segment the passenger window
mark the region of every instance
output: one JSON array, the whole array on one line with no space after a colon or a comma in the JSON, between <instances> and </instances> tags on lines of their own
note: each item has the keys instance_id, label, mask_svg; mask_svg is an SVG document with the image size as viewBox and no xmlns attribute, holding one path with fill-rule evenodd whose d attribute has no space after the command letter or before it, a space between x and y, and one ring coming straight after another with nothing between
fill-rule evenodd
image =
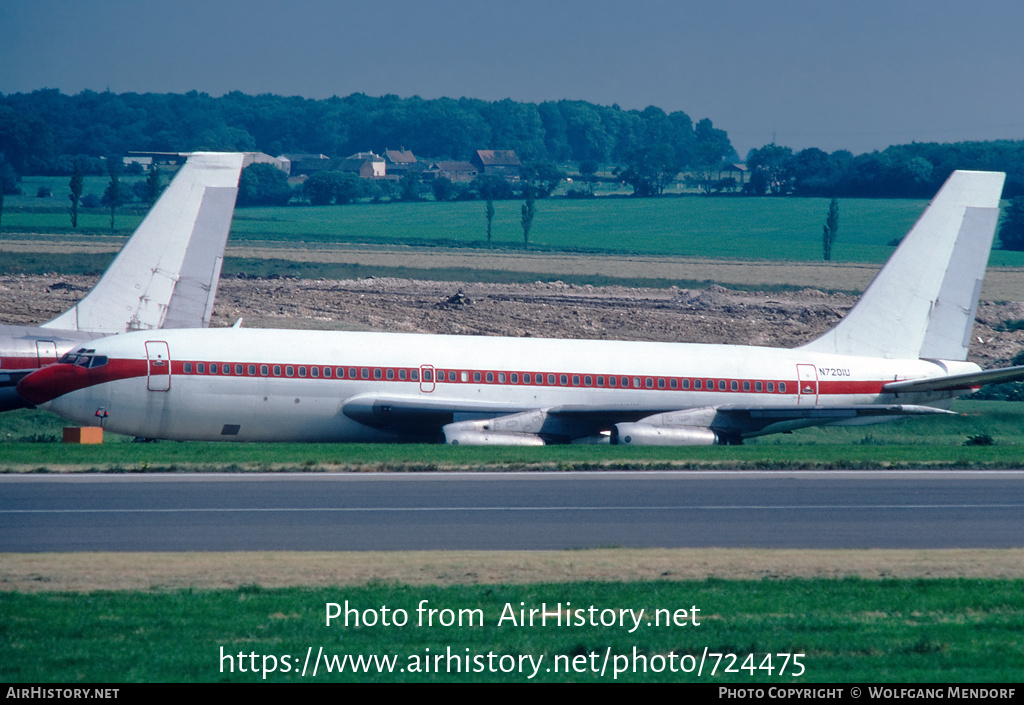
<instances>
[{"instance_id":1,"label":"passenger window","mask_svg":"<svg viewBox=\"0 0 1024 705\"><path fill-rule=\"evenodd\" d=\"M235 367L235 374L238 375L243 375L244 371L244 368L242 364L236 364Z\"/></svg>"},{"instance_id":2,"label":"passenger window","mask_svg":"<svg viewBox=\"0 0 1024 705\"><path fill-rule=\"evenodd\" d=\"M633 379L633 388L640 388L641 386L641 379L637 377L636 377L634 378Z\"/></svg>"},{"instance_id":3,"label":"passenger window","mask_svg":"<svg viewBox=\"0 0 1024 705\"><path fill-rule=\"evenodd\" d=\"M331 378L332 376L332 368L328 367L325 367L323 371L323 376L326 378Z\"/></svg>"},{"instance_id":4,"label":"passenger window","mask_svg":"<svg viewBox=\"0 0 1024 705\"><path fill-rule=\"evenodd\" d=\"M584 376L584 386L588 387L592 385L592 377L588 375L589 376Z\"/></svg>"},{"instance_id":5,"label":"passenger window","mask_svg":"<svg viewBox=\"0 0 1024 705\"><path fill-rule=\"evenodd\" d=\"M530 373L524 373L523 378L524 385L525 384L531 384L532 382L532 378Z\"/></svg>"},{"instance_id":6,"label":"passenger window","mask_svg":"<svg viewBox=\"0 0 1024 705\"><path fill-rule=\"evenodd\" d=\"M256 365L254 364L249 364L248 367L248 375L253 376L256 374Z\"/></svg>"},{"instance_id":7,"label":"passenger window","mask_svg":"<svg viewBox=\"0 0 1024 705\"><path fill-rule=\"evenodd\" d=\"M205 373L205 364L203 363L198 363L197 366L197 371L200 375Z\"/></svg>"},{"instance_id":8,"label":"passenger window","mask_svg":"<svg viewBox=\"0 0 1024 705\"><path fill-rule=\"evenodd\" d=\"M612 387L616 387L617 385L617 378L613 377L609 377L609 386Z\"/></svg>"},{"instance_id":9,"label":"passenger window","mask_svg":"<svg viewBox=\"0 0 1024 705\"><path fill-rule=\"evenodd\" d=\"M306 377L307 371L306 367L304 366L299 366L298 369L298 376L301 377Z\"/></svg>"},{"instance_id":10,"label":"passenger window","mask_svg":"<svg viewBox=\"0 0 1024 705\"><path fill-rule=\"evenodd\" d=\"M681 385L683 390L689 390L690 388L690 381L687 379L683 379Z\"/></svg>"},{"instance_id":11,"label":"passenger window","mask_svg":"<svg viewBox=\"0 0 1024 705\"><path fill-rule=\"evenodd\" d=\"M730 382L730 387L731 391L738 391L739 385L738 387L738 383L735 379Z\"/></svg>"},{"instance_id":12,"label":"passenger window","mask_svg":"<svg viewBox=\"0 0 1024 705\"><path fill-rule=\"evenodd\" d=\"M260 370L260 374L263 376L268 376L269 370L268 365L261 365Z\"/></svg>"},{"instance_id":13,"label":"passenger window","mask_svg":"<svg viewBox=\"0 0 1024 705\"><path fill-rule=\"evenodd\" d=\"M360 378L365 380L369 379L369 369L367 368L361 368L360 371Z\"/></svg>"},{"instance_id":14,"label":"passenger window","mask_svg":"<svg viewBox=\"0 0 1024 705\"><path fill-rule=\"evenodd\" d=\"M698 379L694 381L694 389L697 390L701 390L702 388L702 380Z\"/></svg>"},{"instance_id":15,"label":"passenger window","mask_svg":"<svg viewBox=\"0 0 1024 705\"><path fill-rule=\"evenodd\" d=\"M285 376L290 377L294 376L294 366L285 366Z\"/></svg>"},{"instance_id":16,"label":"passenger window","mask_svg":"<svg viewBox=\"0 0 1024 705\"><path fill-rule=\"evenodd\" d=\"M222 374L227 375L231 374L231 365L226 363L222 365Z\"/></svg>"},{"instance_id":17,"label":"passenger window","mask_svg":"<svg viewBox=\"0 0 1024 705\"><path fill-rule=\"evenodd\" d=\"M498 373L498 383L503 385L506 381L506 375L503 373Z\"/></svg>"},{"instance_id":18,"label":"passenger window","mask_svg":"<svg viewBox=\"0 0 1024 705\"><path fill-rule=\"evenodd\" d=\"M597 379L597 386L600 387L604 387L605 385L605 380L603 376L598 376Z\"/></svg>"},{"instance_id":19,"label":"passenger window","mask_svg":"<svg viewBox=\"0 0 1024 705\"><path fill-rule=\"evenodd\" d=\"M274 376L280 376L281 374L281 366L279 365L274 365L273 368L273 372ZM262 374L266 375L266 371Z\"/></svg>"},{"instance_id":20,"label":"passenger window","mask_svg":"<svg viewBox=\"0 0 1024 705\"><path fill-rule=\"evenodd\" d=\"M348 374L350 379L356 379L357 377L357 372L356 368L349 368L349 370Z\"/></svg>"},{"instance_id":21,"label":"passenger window","mask_svg":"<svg viewBox=\"0 0 1024 705\"><path fill-rule=\"evenodd\" d=\"M579 375L573 375L572 378L572 382L573 386L579 386L580 382L580 378Z\"/></svg>"},{"instance_id":22,"label":"passenger window","mask_svg":"<svg viewBox=\"0 0 1024 705\"><path fill-rule=\"evenodd\" d=\"M748 381L744 381L743 384L743 391L748 392L750 391L750 382Z\"/></svg>"},{"instance_id":23,"label":"passenger window","mask_svg":"<svg viewBox=\"0 0 1024 705\"><path fill-rule=\"evenodd\" d=\"M459 374L460 382L465 383L469 381L469 375L468 371L461 371L460 376Z\"/></svg>"},{"instance_id":24,"label":"passenger window","mask_svg":"<svg viewBox=\"0 0 1024 705\"><path fill-rule=\"evenodd\" d=\"M494 379L494 374L491 372L487 372L486 375L486 382L491 383L493 383Z\"/></svg>"},{"instance_id":25,"label":"passenger window","mask_svg":"<svg viewBox=\"0 0 1024 705\"><path fill-rule=\"evenodd\" d=\"M433 371L430 369L423 369L423 381L428 382L433 381Z\"/></svg>"},{"instance_id":26,"label":"passenger window","mask_svg":"<svg viewBox=\"0 0 1024 705\"><path fill-rule=\"evenodd\" d=\"M311 367L310 370L311 377L315 378L319 377L319 368L317 367Z\"/></svg>"},{"instance_id":27,"label":"passenger window","mask_svg":"<svg viewBox=\"0 0 1024 705\"><path fill-rule=\"evenodd\" d=\"M646 378L644 382L646 388L651 389L649 388L653 388L654 384L652 378Z\"/></svg>"},{"instance_id":28,"label":"passenger window","mask_svg":"<svg viewBox=\"0 0 1024 705\"><path fill-rule=\"evenodd\" d=\"M780 382L778 386L780 394L781 393L785 393L786 391L786 385L784 382Z\"/></svg>"},{"instance_id":29,"label":"passenger window","mask_svg":"<svg viewBox=\"0 0 1024 705\"><path fill-rule=\"evenodd\" d=\"M670 388L674 390L678 388L678 380L675 378L671 378L670 381Z\"/></svg>"},{"instance_id":30,"label":"passenger window","mask_svg":"<svg viewBox=\"0 0 1024 705\"><path fill-rule=\"evenodd\" d=\"M547 384L550 385L554 385L556 381L556 376L553 374L548 374L547 377Z\"/></svg>"},{"instance_id":31,"label":"passenger window","mask_svg":"<svg viewBox=\"0 0 1024 705\"><path fill-rule=\"evenodd\" d=\"M211 363L210 366L210 373L213 374L217 374L218 372L218 364L216 363Z\"/></svg>"},{"instance_id":32,"label":"passenger window","mask_svg":"<svg viewBox=\"0 0 1024 705\"><path fill-rule=\"evenodd\" d=\"M763 385L761 381L756 381L755 384L755 391L758 392L762 392L763 390Z\"/></svg>"},{"instance_id":33,"label":"passenger window","mask_svg":"<svg viewBox=\"0 0 1024 705\"><path fill-rule=\"evenodd\" d=\"M719 380L718 383L718 387L719 391L725 391L726 389L726 381L724 380Z\"/></svg>"},{"instance_id":34,"label":"passenger window","mask_svg":"<svg viewBox=\"0 0 1024 705\"><path fill-rule=\"evenodd\" d=\"M563 386L567 385L568 381L568 376L562 373L559 377L560 384Z\"/></svg>"},{"instance_id":35,"label":"passenger window","mask_svg":"<svg viewBox=\"0 0 1024 705\"><path fill-rule=\"evenodd\" d=\"M520 383L519 382L519 377L518 373L511 373L510 378L511 383L516 384Z\"/></svg>"},{"instance_id":36,"label":"passenger window","mask_svg":"<svg viewBox=\"0 0 1024 705\"><path fill-rule=\"evenodd\" d=\"M389 380L394 380L395 378L395 374L394 369L390 368L388 368L386 372L386 378Z\"/></svg>"},{"instance_id":37,"label":"passenger window","mask_svg":"<svg viewBox=\"0 0 1024 705\"><path fill-rule=\"evenodd\" d=\"M373 371L373 378L376 380L380 380L382 377L382 372L380 368L375 368Z\"/></svg>"},{"instance_id":38,"label":"passenger window","mask_svg":"<svg viewBox=\"0 0 1024 705\"><path fill-rule=\"evenodd\" d=\"M403 369L399 369L399 379L403 381L407 379L408 375L407 370ZM444 374L439 372L439 379L441 374Z\"/></svg>"},{"instance_id":39,"label":"passenger window","mask_svg":"<svg viewBox=\"0 0 1024 705\"><path fill-rule=\"evenodd\" d=\"M192 364L188 362L184 363L183 368L184 373L191 373L192 371Z\"/></svg>"},{"instance_id":40,"label":"passenger window","mask_svg":"<svg viewBox=\"0 0 1024 705\"><path fill-rule=\"evenodd\" d=\"M666 385L665 380L664 378L658 378L658 383L657 385L659 389L665 389Z\"/></svg>"},{"instance_id":41,"label":"passenger window","mask_svg":"<svg viewBox=\"0 0 1024 705\"><path fill-rule=\"evenodd\" d=\"M419 381L419 371L418 369L414 369L410 371L410 379L413 381Z\"/></svg>"},{"instance_id":42,"label":"passenger window","mask_svg":"<svg viewBox=\"0 0 1024 705\"><path fill-rule=\"evenodd\" d=\"M774 392L774 382L768 382L767 385L767 391L770 392Z\"/></svg>"}]
</instances>

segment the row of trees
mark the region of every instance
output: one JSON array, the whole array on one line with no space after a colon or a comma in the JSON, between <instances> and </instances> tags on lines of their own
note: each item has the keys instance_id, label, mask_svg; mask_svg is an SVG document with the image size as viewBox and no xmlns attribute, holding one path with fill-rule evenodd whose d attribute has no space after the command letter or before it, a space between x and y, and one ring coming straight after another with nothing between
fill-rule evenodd
<instances>
[{"instance_id":1,"label":"row of trees","mask_svg":"<svg viewBox=\"0 0 1024 705\"><path fill-rule=\"evenodd\" d=\"M1024 196L1024 141L992 141L945 144L915 143L891 147L883 151L855 156L844 150L829 154L815 147L795 153L789 148L772 144L750 152L746 161L750 176L745 190L752 195L785 195L843 197L901 197L930 198L955 169L1003 171L1007 173L1004 197Z\"/></svg>"},{"instance_id":2,"label":"row of trees","mask_svg":"<svg viewBox=\"0 0 1024 705\"><path fill-rule=\"evenodd\" d=\"M524 170L524 178L514 184L497 175L481 175L469 183L455 182L443 177L426 182L418 172L410 172L397 181L363 179L352 173L337 171L326 171L313 174L299 187L290 186L284 172L269 164L253 164L243 170L239 185L238 206L284 206L294 198L316 205L345 205L359 200L416 202L431 197L436 201L475 200L507 200L526 197L528 189L535 198L547 198L566 174L552 167Z\"/></svg>"},{"instance_id":3,"label":"row of trees","mask_svg":"<svg viewBox=\"0 0 1024 705\"><path fill-rule=\"evenodd\" d=\"M561 163L594 160L601 163L625 163L634 151L664 144L679 167L719 161L736 156L725 132L717 129L706 118L695 125L684 111L668 113L654 106L639 111L566 100L533 104L505 100L494 102L473 99L372 97L361 94L318 100L270 95L251 96L235 92L216 99L204 93L170 94L120 94L86 91L72 96L50 89L0 96L0 148L19 174L71 174L74 155L107 155L138 151L180 151L203 150L262 151L273 155L296 152L322 153L333 158L371 149L402 146L433 159L467 160L478 148L513 149L524 161Z\"/></svg>"}]
</instances>

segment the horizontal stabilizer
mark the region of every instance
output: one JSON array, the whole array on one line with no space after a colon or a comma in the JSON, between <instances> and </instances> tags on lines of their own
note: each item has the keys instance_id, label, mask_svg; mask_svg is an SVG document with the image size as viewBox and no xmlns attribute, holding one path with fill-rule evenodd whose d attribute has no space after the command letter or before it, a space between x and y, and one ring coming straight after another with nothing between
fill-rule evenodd
<instances>
[{"instance_id":1,"label":"horizontal stabilizer","mask_svg":"<svg viewBox=\"0 0 1024 705\"><path fill-rule=\"evenodd\" d=\"M882 391L888 393L902 393L932 391L954 391L972 389L983 385L1024 380L1024 366L991 369L978 372L921 379L892 382L885 385Z\"/></svg>"}]
</instances>

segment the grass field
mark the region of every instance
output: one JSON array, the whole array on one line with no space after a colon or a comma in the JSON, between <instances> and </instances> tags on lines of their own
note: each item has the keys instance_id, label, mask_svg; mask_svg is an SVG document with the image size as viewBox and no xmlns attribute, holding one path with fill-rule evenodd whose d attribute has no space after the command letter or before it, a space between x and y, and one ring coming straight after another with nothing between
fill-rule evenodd
<instances>
[{"instance_id":1,"label":"grass field","mask_svg":"<svg viewBox=\"0 0 1024 705\"><path fill-rule=\"evenodd\" d=\"M291 444L184 442L131 443L129 438L109 434L101 446L66 445L58 442L64 421L46 412L24 410L0 415L0 472L269 471L315 472L334 471L549 470L557 471L674 468L844 469L867 468L1024 468L1024 409L1016 402L960 402L954 407L963 413L959 417L915 419L861 427L823 427L753 439L742 446L682 447L556 446L542 447L456 447L441 445ZM990 436L995 445L964 445L971 437Z\"/></svg>"},{"instance_id":2,"label":"grass field","mask_svg":"<svg viewBox=\"0 0 1024 705\"><path fill-rule=\"evenodd\" d=\"M0 602L0 630L6 643L0 665L0 682L288 682L381 681L634 682L679 681L724 683L893 682L1016 682L1021 679L1024 580L776 580L437 586L370 585L365 587L267 589L252 584L234 590L17 594L7 593ZM560 626L521 623L519 610L558 605L582 610L583 625ZM339 656L330 674L322 660L314 679L311 662L305 677L300 674L308 651L316 657L321 647L328 658ZM361 614L359 627L354 614L325 625L327 602L347 606ZM363 670L344 660L344 655L396 658L389 670L379 659ZM416 609L421 605L438 610L431 625ZM409 617L404 626L381 625L385 605L393 622ZM642 610L639 626L627 612L621 627L619 610ZM239 672L239 653L246 655L246 672Z\"/></svg>"},{"instance_id":3,"label":"grass field","mask_svg":"<svg viewBox=\"0 0 1024 705\"><path fill-rule=\"evenodd\" d=\"M531 237L531 248L543 251L585 252L714 258L808 261L821 260L821 230L828 207L828 199L804 199L675 197L656 199L609 198L581 201L554 199L539 201ZM229 242L237 245L247 242L319 245L327 244L414 245L437 247L486 247L483 202L428 203L360 204L344 206L260 208L237 209ZM892 244L908 231L927 203L919 200L848 199L840 202L840 230L834 253L835 262L882 262L892 253ZM36 199L48 202L42 206L5 208L3 227L7 238L33 233L65 233L70 230L66 208L52 199ZM519 201L496 202L493 243L496 248L523 248ZM98 211L82 215L82 230L97 233L109 232L108 214ZM989 263L996 266L1024 266L1024 254L995 250ZM117 231L127 234L141 221L141 215L126 213L118 216Z\"/></svg>"}]
</instances>

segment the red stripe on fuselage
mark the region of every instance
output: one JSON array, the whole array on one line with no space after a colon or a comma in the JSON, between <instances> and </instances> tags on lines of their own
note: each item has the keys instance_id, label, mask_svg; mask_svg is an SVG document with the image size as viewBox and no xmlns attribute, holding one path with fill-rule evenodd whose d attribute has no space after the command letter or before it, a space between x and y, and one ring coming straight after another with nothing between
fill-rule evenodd
<instances>
[{"instance_id":1,"label":"red stripe on fuselage","mask_svg":"<svg viewBox=\"0 0 1024 705\"><path fill-rule=\"evenodd\" d=\"M0 358L0 371L11 370L26 370L40 367L39 359L36 354L31 356L10 356ZM54 362L52 357L46 360L45 364L50 364Z\"/></svg>"},{"instance_id":2,"label":"red stripe on fuselage","mask_svg":"<svg viewBox=\"0 0 1024 705\"><path fill-rule=\"evenodd\" d=\"M670 392L708 392L737 394L794 395L798 393L797 380L727 378L708 376L663 376L630 374L516 371L439 367L431 371L433 379L426 382L438 385L453 384L523 387L548 387ZM324 382L341 381L417 384L423 382L419 367L381 367L349 364L313 365L254 362L203 362L174 360L171 366L172 375L188 377L288 379ZM121 379L147 376L148 361L135 359L110 359L104 366L88 369L72 364L52 364L28 375L19 385L18 392L35 404L41 404L76 390ZM817 382L817 395L865 395L880 394L886 381L872 380L829 380ZM305 376L297 375L300 368L305 370ZM614 387L609 382L613 377L617 381ZM209 371L216 364L217 373ZM330 375L323 374L326 369L331 369ZM240 364L243 374L236 373ZM293 375L285 374L290 367ZM281 373L273 374L276 367Z\"/></svg>"},{"instance_id":3,"label":"red stripe on fuselage","mask_svg":"<svg viewBox=\"0 0 1024 705\"><path fill-rule=\"evenodd\" d=\"M33 404L40 405L77 390L117 380L146 376L148 371L147 361L143 360L128 359L122 360L111 359L104 365L90 369L73 364L63 363L51 364L31 373L21 380L17 386L18 393Z\"/></svg>"}]
</instances>

